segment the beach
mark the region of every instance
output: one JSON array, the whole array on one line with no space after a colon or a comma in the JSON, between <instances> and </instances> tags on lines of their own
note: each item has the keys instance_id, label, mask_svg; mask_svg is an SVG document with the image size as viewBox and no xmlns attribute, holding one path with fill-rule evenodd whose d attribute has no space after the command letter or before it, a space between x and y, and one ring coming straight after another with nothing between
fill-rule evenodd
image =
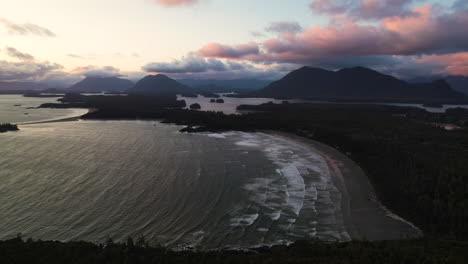
<instances>
[{"instance_id":1,"label":"beach","mask_svg":"<svg viewBox=\"0 0 468 264\"><path fill-rule=\"evenodd\" d=\"M298 142L313 149L325 159L330 169L335 186L339 189L342 196L341 203L341 212L345 227L352 240L390 240L414 238L422 236L422 231L412 224L392 212L381 204L377 197L374 189L364 171L353 161L344 154L334 148L322 143L292 134L274 131L266 132L282 138Z\"/></svg>"}]
</instances>

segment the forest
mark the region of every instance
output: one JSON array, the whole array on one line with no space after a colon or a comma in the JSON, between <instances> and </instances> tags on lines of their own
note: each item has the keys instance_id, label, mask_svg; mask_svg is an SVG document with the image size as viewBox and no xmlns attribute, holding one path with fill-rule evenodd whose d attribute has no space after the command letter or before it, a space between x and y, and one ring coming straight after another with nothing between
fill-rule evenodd
<instances>
[{"instance_id":1,"label":"forest","mask_svg":"<svg viewBox=\"0 0 468 264\"><path fill-rule=\"evenodd\" d=\"M64 263L73 264L84 263L88 264L101 263L131 264L148 263L185 263L189 264L202 263L243 263L261 264L266 263L317 263L336 264L396 263L400 264L405 263L417 264L456 263L464 264L468 258L467 244L462 242L446 241L427 239L396 241L385 241L377 242L359 241L342 243L310 241L299 241L289 246L275 246L271 248L259 248L245 251L222 250L205 252L183 251L172 251L159 247L151 247L141 238L135 241L129 237L126 242L117 243L110 240L102 244L95 244L87 242L68 242L24 240L20 236L6 241L0 241L0 263L5 264L42 263L47 264Z\"/></svg>"}]
</instances>

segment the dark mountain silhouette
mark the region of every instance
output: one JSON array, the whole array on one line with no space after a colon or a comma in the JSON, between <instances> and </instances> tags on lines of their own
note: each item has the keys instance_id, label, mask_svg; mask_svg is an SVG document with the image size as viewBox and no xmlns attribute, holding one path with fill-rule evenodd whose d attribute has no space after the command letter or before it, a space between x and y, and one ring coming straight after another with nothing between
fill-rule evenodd
<instances>
[{"instance_id":1,"label":"dark mountain silhouette","mask_svg":"<svg viewBox=\"0 0 468 264\"><path fill-rule=\"evenodd\" d=\"M449 75L451 76L446 76L444 79L450 84L453 89L460 92L466 94L464 95L468 95L468 77L464 76L454 75Z\"/></svg>"},{"instance_id":2,"label":"dark mountain silhouette","mask_svg":"<svg viewBox=\"0 0 468 264\"><path fill-rule=\"evenodd\" d=\"M457 75L435 75L433 76L418 77L407 80L412 83L425 82L430 82L435 80L442 79L446 80L448 84L452 87L453 90L460 92L466 95L468 95L468 78L467 76Z\"/></svg>"},{"instance_id":3,"label":"dark mountain silhouette","mask_svg":"<svg viewBox=\"0 0 468 264\"><path fill-rule=\"evenodd\" d=\"M409 83L398 79L392 76L383 74L370 69L361 67L347 68L337 71L330 71L318 68L304 67L290 73L280 80L272 83L265 88L259 91L256 95L258 96L284 98L301 98L326 100L387 101L415 101L468 100L465 96L460 93L453 90L445 80L438 80L428 83Z\"/></svg>"},{"instance_id":4,"label":"dark mountain silhouette","mask_svg":"<svg viewBox=\"0 0 468 264\"><path fill-rule=\"evenodd\" d=\"M138 81L134 87L129 90L129 93L140 94L190 94L194 91L189 87L182 84L173 79L172 79L167 76L162 74L156 75L149 75Z\"/></svg>"},{"instance_id":5,"label":"dark mountain silhouette","mask_svg":"<svg viewBox=\"0 0 468 264\"><path fill-rule=\"evenodd\" d=\"M120 92L125 91L132 87L134 83L128 80L115 77L88 77L75 84L69 88L70 91L79 92L86 92L90 93L101 92Z\"/></svg>"}]
</instances>

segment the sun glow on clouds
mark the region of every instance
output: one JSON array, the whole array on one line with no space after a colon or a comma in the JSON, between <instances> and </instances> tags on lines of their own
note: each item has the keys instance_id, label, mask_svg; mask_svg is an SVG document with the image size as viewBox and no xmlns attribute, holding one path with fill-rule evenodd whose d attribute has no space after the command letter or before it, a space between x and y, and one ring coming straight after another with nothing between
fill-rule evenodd
<instances>
[{"instance_id":1,"label":"sun glow on clouds","mask_svg":"<svg viewBox=\"0 0 468 264\"><path fill-rule=\"evenodd\" d=\"M0 79L13 80L76 79L87 75L122 76L117 67L126 73L138 70L140 74L158 72L176 76L192 75L200 78L222 76L252 77L267 76L272 78L303 65L336 69L344 67L365 66L393 73L405 65L404 73L413 71L419 74L455 74L468 75L468 6L464 0L432 4L437 1L409 0L321 0L291 1L270 0L273 9L275 5L283 8L300 5L311 14L321 14L327 21L291 16L279 16L265 9L269 16L260 16L244 11L250 7L258 6L260 1L240 1L236 3L242 11L236 19L249 22L237 28L245 32L247 37L226 38L224 34L231 37L230 23L222 23L218 16L210 17L214 13L228 15L235 12L227 1L208 1L209 5L196 8L197 13L190 10L204 0L137 0L138 4L131 4L140 16L141 11L142 20L130 19L120 26L133 32L124 31L111 35L117 38L124 36L131 41L113 50L119 54L139 52L141 56L116 56L104 55L110 47L115 47L117 40L109 44L104 41L90 45L82 43L67 50L61 50L62 58L52 47L68 47L75 34L71 34L54 20L36 20L14 15L10 19L0 18L0 31L6 39L0 52ZM89 19L90 23L79 26L93 33L96 40L108 35L104 32L108 25ZM262 28L253 42L248 32ZM213 23L222 31L211 35ZM67 67L43 61L50 60L62 63ZM261 21L257 20L250 22L250 16L261 17ZM35 38L38 45L28 43L29 38ZM134 34L135 29L140 26L142 34ZM20 10L19 5L11 2L14 10ZM43 26L53 25L54 32ZM164 8L154 7L154 5L171 8L170 12ZM97 65L76 68L88 64ZM207 30L197 31L197 27ZM140 6L148 10L139 10ZM113 21L110 17L104 21ZM94 25L100 30L94 31ZM115 67L103 67L110 64Z\"/></svg>"},{"instance_id":2,"label":"sun glow on clouds","mask_svg":"<svg viewBox=\"0 0 468 264\"><path fill-rule=\"evenodd\" d=\"M433 72L436 74L442 74L446 73L454 75L461 75L468 76L468 52L463 52L459 53L442 55L428 55L420 57L415 60L422 65L430 65L439 66L441 67Z\"/></svg>"},{"instance_id":3,"label":"sun glow on clouds","mask_svg":"<svg viewBox=\"0 0 468 264\"><path fill-rule=\"evenodd\" d=\"M444 71L448 73L467 74L466 68L461 61L466 57L459 55L468 49L468 10L453 10L449 12L435 12L432 5L426 4L402 11L397 15L390 15L381 13L382 1L374 0L361 1L360 10L367 13L366 17L374 17L382 16L378 23L368 24L362 23L354 17L349 17L346 12L351 12L343 6L330 6L326 11L337 15L330 18L330 24L326 26L317 25L300 31L294 30L281 32L276 36L257 43L253 42L229 46L218 43L209 43L198 50L199 55L205 57L244 60L256 63L284 63L313 64L318 61L325 61L330 58L336 62L336 57L369 56L388 56L401 55L406 56L423 55L426 59L428 55L440 64L445 63ZM316 9L320 8L324 9L333 1L325 0L316 2ZM404 1L392 1L395 5L400 7L405 6ZM378 13L374 16L370 16L371 9ZM413 59L418 63L424 63L423 59ZM354 16L358 12L353 8Z\"/></svg>"}]
</instances>

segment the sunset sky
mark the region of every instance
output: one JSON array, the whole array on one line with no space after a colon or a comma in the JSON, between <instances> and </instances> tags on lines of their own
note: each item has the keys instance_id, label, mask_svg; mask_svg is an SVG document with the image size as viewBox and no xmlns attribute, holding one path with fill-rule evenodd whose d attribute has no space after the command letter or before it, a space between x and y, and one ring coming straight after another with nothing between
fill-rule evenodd
<instances>
[{"instance_id":1,"label":"sunset sky","mask_svg":"<svg viewBox=\"0 0 468 264\"><path fill-rule=\"evenodd\" d=\"M468 75L468 0L411 1L407 0L180 0L23 0L5 1L1 3L0 24L0 81L30 81L46 83L52 85L68 85L86 76L121 76L134 80L151 73L164 73L176 78L247 78L276 79L293 69L305 65L333 69L356 66L365 66L403 78L409 78L428 75Z\"/></svg>"}]
</instances>

